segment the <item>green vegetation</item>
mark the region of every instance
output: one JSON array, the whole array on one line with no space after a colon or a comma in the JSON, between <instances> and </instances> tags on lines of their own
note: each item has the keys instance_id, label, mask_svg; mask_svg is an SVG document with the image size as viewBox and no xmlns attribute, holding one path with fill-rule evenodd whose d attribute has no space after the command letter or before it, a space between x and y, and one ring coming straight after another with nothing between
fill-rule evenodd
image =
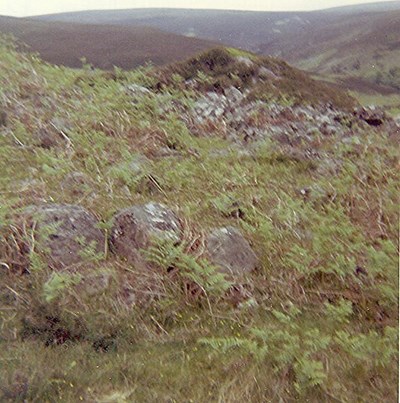
<instances>
[{"instance_id":1,"label":"green vegetation","mask_svg":"<svg viewBox=\"0 0 400 403\"><path fill-rule=\"evenodd\" d=\"M48 65L35 56L17 53L11 41L0 40L0 108L8 117L0 129L0 282L0 401L196 402L228 402L323 401L360 402L396 401L397 396L398 356L398 149L385 129L363 129L362 138L318 135L312 144L319 156L311 160L304 157L308 145L300 144L296 156L277 140L259 142L252 155L241 152L215 130L211 136L194 136L180 115L179 106L190 106L204 89L185 89L183 79L199 77L204 86L226 77L229 69L235 69L228 84L237 80L246 85L246 76L240 77L241 65L230 64L235 55L219 50L158 72L147 67L126 73L116 68L113 76L96 69L75 70ZM112 216L118 209L151 201L161 202L175 209L184 222L184 245L156 244L147 254L155 270L143 270L112 255L97 256L89 245L86 251L88 260L76 273L53 273L47 266L39 249L30 255L30 274L21 272L9 251L32 245L31 229L13 225L22 208L35 203L70 203L82 205L102 220L102 228L108 233ZM239 227L261 259L259 267L239 284L233 284L200 256L205 229L228 225ZM287 104L288 98L314 105L317 100L304 86L323 92L320 85L296 70L292 81L289 66L270 61L269 68L283 78L275 83L270 94L266 86L260 93L248 84L257 99ZM133 95L126 88L133 83L153 90L164 76L162 91ZM66 178L78 171L86 181L78 188L64 185ZM88 292L90 281L102 275L109 279L109 286ZM129 172L130 164L139 154L148 158L142 170ZM229 199L237 202L242 214L231 214ZM345 105L351 98L329 89ZM217 71L203 68L218 57ZM17 243L16 230L21 230L25 243ZM137 297L134 304L128 303L129 294ZM43 140L43 132L52 140L51 145ZM321 101L332 100L328 92Z\"/></svg>"}]
</instances>

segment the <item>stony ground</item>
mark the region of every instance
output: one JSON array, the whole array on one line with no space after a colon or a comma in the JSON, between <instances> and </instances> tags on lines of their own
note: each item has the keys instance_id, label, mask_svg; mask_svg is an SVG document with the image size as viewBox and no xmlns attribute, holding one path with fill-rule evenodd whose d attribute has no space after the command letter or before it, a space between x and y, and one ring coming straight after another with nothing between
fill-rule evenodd
<instances>
[{"instance_id":1,"label":"stony ground","mask_svg":"<svg viewBox=\"0 0 400 403\"><path fill-rule=\"evenodd\" d=\"M9 40L1 39L0 147L0 229L1 233L0 262L0 396L3 401L189 402L296 401L396 401L398 368L398 161L399 125L382 110L361 108L349 96L312 80L281 62L221 48L161 70L148 67L129 72L103 72L84 65L79 71L47 65L34 56L18 54Z\"/></svg>"}]
</instances>

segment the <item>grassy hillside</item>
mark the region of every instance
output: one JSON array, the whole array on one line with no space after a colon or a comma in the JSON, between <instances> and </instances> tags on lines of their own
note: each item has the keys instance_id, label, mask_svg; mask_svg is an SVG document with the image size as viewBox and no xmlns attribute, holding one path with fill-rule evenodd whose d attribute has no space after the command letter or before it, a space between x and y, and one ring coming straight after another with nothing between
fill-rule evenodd
<instances>
[{"instance_id":1,"label":"grassy hillside","mask_svg":"<svg viewBox=\"0 0 400 403\"><path fill-rule=\"evenodd\" d=\"M300 73L281 62L219 48L163 69L142 68L127 72L116 70L113 78L100 69L72 69L44 64L38 57L17 52L11 42L1 38L0 45L0 289L0 401L193 402L272 402L276 401L341 402L396 401L398 376L398 151L399 127L381 112L353 111L352 100L344 93L309 80L314 92L327 93L320 101L297 81ZM144 268L124 260L105 244L103 254L86 247L81 264L57 273L47 262L35 224L24 225L20 218L28 205L77 204L94 214L104 235L110 236L110 221L117 210L150 202L164 203L179 215L184 231L179 244L159 241L147 253L148 265ZM229 226L239 229L258 257L257 269L240 278L222 277L216 267L202 258L209 229ZM41 235L51 241L54 229L48 228ZM109 279L97 289L89 286L102 278ZM25 256L23 271L16 258Z\"/></svg>"},{"instance_id":2,"label":"grassy hillside","mask_svg":"<svg viewBox=\"0 0 400 403\"><path fill-rule=\"evenodd\" d=\"M81 59L85 57L87 62L98 68L111 69L115 66L126 69L130 69L149 62L160 65L184 59L198 52L215 46L212 42L193 38L188 38L170 33L163 32L153 28L141 27L106 26L48 22L37 21L7 17L0 17L0 32L7 34L12 34L28 46L30 51L38 52L43 59L51 63L75 67L82 67Z\"/></svg>"}]
</instances>

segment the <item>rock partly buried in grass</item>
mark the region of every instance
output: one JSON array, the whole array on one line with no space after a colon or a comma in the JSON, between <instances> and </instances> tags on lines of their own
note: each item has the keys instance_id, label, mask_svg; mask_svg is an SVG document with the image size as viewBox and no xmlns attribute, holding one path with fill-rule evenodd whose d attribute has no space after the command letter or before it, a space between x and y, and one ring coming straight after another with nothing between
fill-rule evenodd
<instances>
[{"instance_id":1,"label":"rock partly buried in grass","mask_svg":"<svg viewBox=\"0 0 400 403\"><path fill-rule=\"evenodd\" d=\"M139 154L133 156L129 159L118 164L112 166L108 173L110 177L117 179L121 183L130 186L133 184L138 183L150 170L151 162L146 156Z\"/></svg>"},{"instance_id":2,"label":"rock partly buried in grass","mask_svg":"<svg viewBox=\"0 0 400 403\"><path fill-rule=\"evenodd\" d=\"M71 142L64 132L52 123L44 127L39 128L33 135L35 143L35 145L45 149L52 149L58 147L68 148L71 146Z\"/></svg>"},{"instance_id":3,"label":"rock partly buried in grass","mask_svg":"<svg viewBox=\"0 0 400 403\"><path fill-rule=\"evenodd\" d=\"M151 91L148 89L142 86L135 84L130 84L125 87L127 92L131 95L132 95L136 97L142 97L142 96L151 94Z\"/></svg>"},{"instance_id":4,"label":"rock partly buried in grass","mask_svg":"<svg viewBox=\"0 0 400 403\"><path fill-rule=\"evenodd\" d=\"M29 224L34 230L36 242L35 251L42 252L47 259L49 264L53 269L60 270L72 267L99 257L103 253L105 242L105 237L102 231L98 227L98 222L95 216L80 206L72 205L63 205L51 204L49 205L29 207L25 213L26 221L30 221Z\"/></svg>"},{"instance_id":5,"label":"rock partly buried in grass","mask_svg":"<svg viewBox=\"0 0 400 403\"><path fill-rule=\"evenodd\" d=\"M140 251L148 247L153 239L169 240L178 243L181 238L182 232L180 220L173 211L161 204L155 203L149 203L145 205L135 206L120 211L114 218L111 233L110 242L111 250L117 255L126 259L130 262L137 263L145 261Z\"/></svg>"},{"instance_id":6,"label":"rock partly buried in grass","mask_svg":"<svg viewBox=\"0 0 400 403\"><path fill-rule=\"evenodd\" d=\"M230 226L226 227L215 229L206 237L206 255L210 262L219 268L223 272L235 276L239 276L251 272L257 267L258 259L248 242L236 228Z\"/></svg>"},{"instance_id":7,"label":"rock partly buried in grass","mask_svg":"<svg viewBox=\"0 0 400 403\"><path fill-rule=\"evenodd\" d=\"M46 128L40 128L35 134L36 145L42 148L46 149L50 149L59 146L61 143L61 139L57 134L50 130Z\"/></svg>"},{"instance_id":8,"label":"rock partly buried in grass","mask_svg":"<svg viewBox=\"0 0 400 403\"><path fill-rule=\"evenodd\" d=\"M60 186L63 192L67 192L74 196L82 196L90 191L91 180L87 175L78 171L67 174L60 184Z\"/></svg>"}]
</instances>

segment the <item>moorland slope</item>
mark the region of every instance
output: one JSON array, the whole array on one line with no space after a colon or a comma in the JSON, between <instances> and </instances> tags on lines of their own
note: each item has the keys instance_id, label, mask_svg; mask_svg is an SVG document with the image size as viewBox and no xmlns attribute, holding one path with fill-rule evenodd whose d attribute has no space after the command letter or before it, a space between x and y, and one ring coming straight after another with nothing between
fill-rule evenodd
<instances>
[{"instance_id":1,"label":"moorland slope","mask_svg":"<svg viewBox=\"0 0 400 403\"><path fill-rule=\"evenodd\" d=\"M12 41L0 39L0 363L0 401L197 402L330 401L396 401L398 388L398 153L399 125L382 111L362 109L345 92L314 80L283 62L221 47L161 68L142 67L132 71L115 70L113 75L94 68L73 69L46 64L35 55L18 52Z\"/></svg>"}]
</instances>

